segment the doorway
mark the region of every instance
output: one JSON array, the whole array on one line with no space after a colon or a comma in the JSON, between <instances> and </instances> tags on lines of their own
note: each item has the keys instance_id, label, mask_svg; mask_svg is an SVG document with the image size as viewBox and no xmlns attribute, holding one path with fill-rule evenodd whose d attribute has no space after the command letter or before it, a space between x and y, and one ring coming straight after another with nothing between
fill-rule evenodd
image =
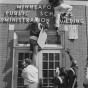
<instances>
[{"instance_id":1,"label":"doorway","mask_svg":"<svg viewBox=\"0 0 88 88\"><path fill-rule=\"evenodd\" d=\"M53 80L52 82L53 79L54 74L55 76L55 71L56 67L60 67L61 65L61 60L62 62L61 57L61 51L59 50L53 50L55 49L48 50L44 49L46 50L42 50L38 53L37 58L37 59L36 63L38 68L39 74L39 82L41 79L42 83L42 88L52 88L53 86ZM30 49L16 49L15 52L16 52L15 56L16 54L14 61L14 84L13 88L25 88L22 76L21 77L22 69L22 65L21 64L23 59L28 58L29 58L30 55L29 50Z\"/></svg>"}]
</instances>

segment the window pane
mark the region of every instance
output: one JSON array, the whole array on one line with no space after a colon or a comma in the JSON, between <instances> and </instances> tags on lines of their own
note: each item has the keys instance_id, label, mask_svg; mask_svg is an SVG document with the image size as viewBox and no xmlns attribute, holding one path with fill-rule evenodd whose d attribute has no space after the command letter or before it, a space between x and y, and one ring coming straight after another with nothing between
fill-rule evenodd
<instances>
[{"instance_id":1,"label":"window pane","mask_svg":"<svg viewBox=\"0 0 88 88\"><path fill-rule=\"evenodd\" d=\"M29 53L25 53L25 59L28 58L29 58Z\"/></svg>"},{"instance_id":2,"label":"window pane","mask_svg":"<svg viewBox=\"0 0 88 88\"><path fill-rule=\"evenodd\" d=\"M48 83L48 79L43 79L43 83Z\"/></svg>"},{"instance_id":3,"label":"window pane","mask_svg":"<svg viewBox=\"0 0 88 88\"><path fill-rule=\"evenodd\" d=\"M23 78L18 78L18 83L17 81L18 86L23 86Z\"/></svg>"},{"instance_id":4,"label":"window pane","mask_svg":"<svg viewBox=\"0 0 88 88\"><path fill-rule=\"evenodd\" d=\"M52 60L52 62L54 58L54 54L53 53L49 53L49 60Z\"/></svg>"},{"instance_id":5,"label":"window pane","mask_svg":"<svg viewBox=\"0 0 88 88\"><path fill-rule=\"evenodd\" d=\"M49 34L47 37L47 42L45 43L50 44L61 44L61 35L58 35L54 34L56 35L52 34L53 35Z\"/></svg>"},{"instance_id":6,"label":"window pane","mask_svg":"<svg viewBox=\"0 0 88 88\"><path fill-rule=\"evenodd\" d=\"M24 54L23 53L19 53L19 60L23 60L24 58Z\"/></svg>"},{"instance_id":7,"label":"window pane","mask_svg":"<svg viewBox=\"0 0 88 88\"><path fill-rule=\"evenodd\" d=\"M54 62L49 62L49 69L54 69Z\"/></svg>"},{"instance_id":8,"label":"window pane","mask_svg":"<svg viewBox=\"0 0 88 88\"><path fill-rule=\"evenodd\" d=\"M22 66L22 61L18 61L18 68L20 68L21 70Z\"/></svg>"},{"instance_id":9,"label":"window pane","mask_svg":"<svg viewBox=\"0 0 88 88\"><path fill-rule=\"evenodd\" d=\"M55 70L57 66L58 68L59 66L59 62L55 62Z\"/></svg>"},{"instance_id":10,"label":"window pane","mask_svg":"<svg viewBox=\"0 0 88 88\"><path fill-rule=\"evenodd\" d=\"M48 86L48 84L43 84L43 86ZM44 87L42 88L46 88L48 87Z\"/></svg>"},{"instance_id":11,"label":"window pane","mask_svg":"<svg viewBox=\"0 0 88 88\"><path fill-rule=\"evenodd\" d=\"M53 70L49 70L49 77L53 77L54 75L54 71Z\"/></svg>"},{"instance_id":12,"label":"window pane","mask_svg":"<svg viewBox=\"0 0 88 88\"><path fill-rule=\"evenodd\" d=\"M50 83L49 86L53 86L53 84L52 80L49 80ZM52 82L52 83L51 84L51 82Z\"/></svg>"},{"instance_id":13,"label":"window pane","mask_svg":"<svg viewBox=\"0 0 88 88\"><path fill-rule=\"evenodd\" d=\"M43 62L43 69L48 69L48 62Z\"/></svg>"},{"instance_id":14,"label":"window pane","mask_svg":"<svg viewBox=\"0 0 88 88\"><path fill-rule=\"evenodd\" d=\"M44 61L48 61L48 53L43 53L43 59Z\"/></svg>"},{"instance_id":15,"label":"window pane","mask_svg":"<svg viewBox=\"0 0 88 88\"><path fill-rule=\"evenodd\" d=\"M48 71L47 70L43 70L43 77L48 77Z\"/></svg>"},{"instance_id":16,"label":"window pane","mask_svg":"<svg viewBox=\"0 0 88 88\"><path fill-rule=\"evenodd\" d=\"M18 70L18 77L21 77L22 70Z\"/></svg>"},{"instance_id":17,"label":"window pane","mask_svg":"<svg viewBox=\"0 0 88 88\"><path fill-rule=\"evenodd\" d=\"M59 54L57 53L55 53L55 60L59 61L60 57L59 59Z\"/></svg>"},{"instance_id":18,"label":"window pane","mask_svg":"<svg viewBox=\"0 0 88 88\"><path fill-rule=\"evenodd\" d=\"M18 34L18 44L29 44L29 35L26 33L22 33Z\"/></svg>"}]
</instances>

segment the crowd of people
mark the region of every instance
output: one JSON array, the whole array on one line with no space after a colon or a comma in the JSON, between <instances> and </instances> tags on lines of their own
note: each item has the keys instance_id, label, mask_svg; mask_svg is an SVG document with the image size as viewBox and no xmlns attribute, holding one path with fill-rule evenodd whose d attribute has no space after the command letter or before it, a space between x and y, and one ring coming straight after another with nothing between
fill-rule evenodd
<instances>
[{"instance_id":1,"label":"crowd of people","mask_svg":"<svg viewBox=\"0 0 88 88\"><path fill-rule=\"evenodd\" d=\"M36 62L36 58L38 51L38 46L39 46L37 42L39 37L40 31L43 29L44 30L49 28L49 22L46 22L46 25L41 24L39 18L37 17L35 17L32 22L30 22L27 28L26 29L26 30L30 30L30 39L29 37L30 44L30 48L31 54L33 54L32 62L35 64ZM59 34L60 28L59 27L60 23L60 19L66 18L64 17L67 16L69 17L69 15L72 9L72 6L65 4L64 4L63 0L49 0L49 2L53 7L54 9L55 23L54 27L55 25L55 31L56 29L58 34ZM62 15L62 11L64 10L64 12ZM30 56L31 58L31 55Z\"/></svg>"},{"instance_id":2,"label":"crowd of people","mask_svg":"<svg viewBox=\"0 0 88 88\"><path fill-rule=\"evenodd\" d=\"M45 23L47 24L46 26L42 24L39 22L39 18L37 17L35 17L33 21L34 22L32 22L28 25L27 30L31 29L30 32L30 40L29 38L30 44L30 49L31 53L30 54L30 58L27 58L23 60L22 67L23 68L22 71L22 76L24 79L24 84L26 87L27 88L39 88L38 75L38 68L36 66L36 58L38 51L38 45L37 41L41 30L43 29L44 30L49 28L49 22ZM77 61L73 59L72 55L71 54L69 49L66 50L66 51L70 58L71 62L71 67L67 71L65 67L59 68L58 66L56 69L56 73L54 78L53 76L53 87L56 88L56 87L61 88L77 88L77 80L78 70ZM54 15L56 19L55 20L55 30L56 28L58 35L59 33L59 31L60 19L65 16L68 16L71 10L72 10L72 6L65 4L64 4L63 0L49 0L49 3L53 6L54 10L55 15L54 13ZM61 16L61 11L64 10L64 12Z\"/></svg>"},{"instance_id":3,"label":"crowd of people","mask_svg":"<svg viewBox=\"0 0 88 88\"><path fill-rule=\"evenodd\" d=\"M66 50L68 51L66 51L69 56L71 63L71 65L69 69L67 71L65 67L58 68L57 66L56 70L56 74L53 80L54 85L54 88L55 88L55 86L58 86L58 88L77 88L77 83L78 71L78 67L76 59L75 61L71 54L69 49Z\"/></svg>"},{"instance_id":4,"label":"crowd of people","mask_svg":"<svg viewBox=\"0 0 88 88\"><path fill-rule=\"evenodd\" d=\"M56 87L61 88L77 88L77 83L78 71L78 67L76 59L75 61L71 54L69 49L66 50L68 51L66 51L70 58L71 64L71 68L70 66L69 70L65 70L67 69L64 67L59 68L58 66L56 69L56 73L54 77L53 78L53 88L58 88ZM22 76L24 79L24 84L26 87L27 88L41 88L39 87L39 83L38 79L39 81L38 76L38 68L33 64L31 59L27 58L23 60L22 65L22 69L23 67L22 72Z\"/></svg>"}]
</instances>

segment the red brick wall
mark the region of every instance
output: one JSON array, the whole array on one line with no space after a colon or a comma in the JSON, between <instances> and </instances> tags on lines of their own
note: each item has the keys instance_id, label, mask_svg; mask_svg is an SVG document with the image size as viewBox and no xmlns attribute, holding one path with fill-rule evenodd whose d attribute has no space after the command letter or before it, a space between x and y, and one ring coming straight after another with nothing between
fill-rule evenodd
<instances>
[{"instance_id":1,"label":"red brick wall","mask_svg":"<svg viewBox=\"0 0 88 88\"><path fill-rule=\"evenodd\" d=\"M7 68L9 66L5 66L7 65L7 44L8 30L8 25L4 24L0 24L0 86L1 88L5 88L5 87L7 84L6 80Z\"/></svg>"},{"instance_id":2,"label":"red brick wall","mask_svg":"<svg viewBox=\"0 0 88 88\"><path fill-rule=\"evenodd\" d=\"M87 43L86 28L87 28L86 25L86 20L85 23L81 25L78 26L78 39L74 40L75 41L68 40L68 32L65 32L65 48L70 48L71 50L71 51L73 58L77 60L79 68L78 83L78 88L82 88L83 84L84 69L85 63L86 65L87 53ZM73 12L74 19L75 18L81 19L81 18L85 20L85 6L74 6L74 8L72 12ZM68 56L66 53L66 65L67 63L66 67L69 68L70 66L70 61Z\"/></svg>"},{"instance_id":3,"label":"red brick wall","mask_svg":"<svg viewBox=\"0 0 88 88\"><path fill-rule=\"evenodd\" d=\"M13 32L11 29L9 32L9 24L4 24L0 23L0 88L11 88L12 80L12 67L13 53ZM4 13L8 8L8 6L7 5L4 5L0 6L0 17L2 17Z\"/></svg>"}]
</instances>

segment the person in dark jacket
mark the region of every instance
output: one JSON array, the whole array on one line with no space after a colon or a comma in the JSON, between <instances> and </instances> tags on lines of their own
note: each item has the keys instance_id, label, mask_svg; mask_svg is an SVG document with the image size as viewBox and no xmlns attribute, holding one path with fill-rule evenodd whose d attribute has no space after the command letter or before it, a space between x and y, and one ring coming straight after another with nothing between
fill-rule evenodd
<instances>
[{"instance_id":1,"label":"person in dark jacket","mask_svg":"<svg viewBox=\"0 0 88 88\"><path fill-rule=\"evenodd\" d=\"M60 75L60 68L57 67L56 69L56 73L54 78L53 79L53 88L63 88L61 84L63 83L63 79L62 81L63 77L61 76Z\"/></svg>"},{"instance_id":2,"label":"person in dark jacket","mask_svg":"<svg viewBox=\"0 0 88 88\"><path fill-rule=\"evenodd\" d=\"M39 34L43 27L43 29L48 29L49 25L48 21L46 26L45 26L41 24L39 18L37 17L36 16L32 22L30 22L30 23L26 29L26 30L30 30L30 40L29 38L30 44L30 52L31 50L30 56L30 58L33 52L32 61L32 63L36 65L36 58L38 51L38 45L37 41L39 36Z\"/></svg>"},{"instance_id":3,"label":"person in dark jacket","mask_svg":"<svg viewBox=\"0 0 88 88\"><path fill-rule=\"evenodd\" d=\"M53 87L55 88L56 85L58 88L68 88L68 77L67 72L65 68L66 67L62 67L57 70L59 71L56 71L56 75L53 80L55 86Z\"/></svg>"},{"instance_id":4,"label":"person in dark jacket","mask_svg":"<svg viewBox=\"0 0 88 88\"><path fill-rule=\"evenodd\" d=\"M66 67L61 67L60 70L60 76L64 78L62 79L63 81L62 85L61 83L62 88L68 88L68 74L66 69L64 68Z\"/></svg>"},{"instance_id":5,"label":"person in dark jacket","mask_svg":"<svg viewBox=\"0 0 88 88\"><path fill-rule=\"evenodd\" d=\"M83 86L84 88L88 88L88 58L87 56L86 65L84 69L84 75Z\"/></svg>"},{"instance_id":6,"label":"person in dark jacket","mask_svg":"<svg viewBox=\"0 0 88 88\"><path fill-rule=\"evenodd\" d=\"M54 13L55 11L54 15L56 20L55 21L55 26L58 33L59 33L60 30L59 29L60 18L61 12L62 11L64 10L64 12L63 16L69 15L71 11L73 8L72 6L66 4L65 5L63 0L62 0L49 0L49 2L54 8Z\"/></svg>"},{"instance_id":7,"label":"person in dark jacket","mask_svg":"<svg viewBox=\"0 0 88 88\"><path fill-rule=\"evenodd\" d=\"M67 88L77 88L77 82L78 72L78 68L77 61L73 59L73 58L70 52L70 49L66 49L68 50L66 51L70 58L71 64L70 70L69 68L68 72L69 84L68 85L69 87Z\"/></svg>"}]
</instances>

